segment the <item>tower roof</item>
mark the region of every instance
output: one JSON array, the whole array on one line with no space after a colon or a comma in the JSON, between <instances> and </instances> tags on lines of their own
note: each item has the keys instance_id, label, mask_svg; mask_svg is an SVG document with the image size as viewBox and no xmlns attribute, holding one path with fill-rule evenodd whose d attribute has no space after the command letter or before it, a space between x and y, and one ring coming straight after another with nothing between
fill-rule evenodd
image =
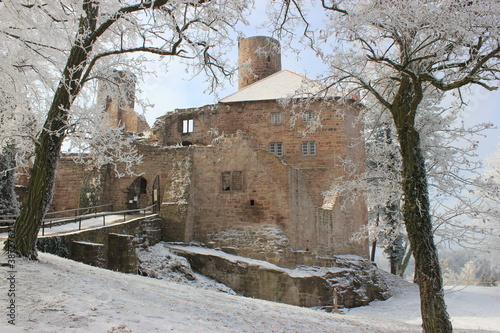
<instances>
[{"instance_id":1,"label":"tower roof","mask_svg":"<svg viewBox=\"0 0 500 333\"><path fill-rule=\"evenodd\" d=\"M310 97L314 94L318 93L323 94L322 90L327 88L318 82L307 78L303 76L288 70L282 70L243 88L232 94L218 101L224 103L266 100L274 100L288 98L301 98ZM340 96L340 92L334 92L328 91L327 95L330 97Z\"/></svg>"}]
</instances>

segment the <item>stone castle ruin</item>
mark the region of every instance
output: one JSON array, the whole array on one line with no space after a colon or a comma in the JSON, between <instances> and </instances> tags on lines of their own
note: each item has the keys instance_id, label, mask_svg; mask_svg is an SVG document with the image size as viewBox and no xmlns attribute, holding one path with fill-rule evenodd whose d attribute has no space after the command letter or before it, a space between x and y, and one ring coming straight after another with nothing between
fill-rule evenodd
<instances>
[{"instance_id":1,"label":"stone castle ruin","mask_svg":"<svg viewBox=\"0 0 500 333\"><path fill-rule=\"evenodd\" d=\"M160 214L167 222L167 240L174 242L198 242L236 254L277 263L289 263L298 252L321 255L355 254L364 257L368 256L368 243L351 241L352 235L367 223L366 205L361 195L354 201L338 197L326 197L322 194L335 182L341 181L364 169L364 147L359 142L363 126L356 120L360 107L355 99L347 99L329 94L321 98L305 99L311 91L321 91L321 85L288 70L281 70L281 58L278 41L260 36L239 40L239 62L245 65L240 69L238 91L220 100L217 104L169 112L156 120L148 139L138 139L135 144L144 161L133 170L142 176L117 178L106 166L90 175L88 171L68 158L61 159L56 177L56 186L51 211L78 208L82 186L91 184L96 192L94 204L114 203L116 210L157 205ZM115 126L124 126L126 131L141 132L149 130L146 122L133 111L135 78L127 78L126 72L116 71L115 81L126 86L127 93L118 98L106 95L100 97ZM305 131L319 121L321 126L305 135ZM352 166L347 171L343 164L348 159Z\"/></svg>"}]
</instances>

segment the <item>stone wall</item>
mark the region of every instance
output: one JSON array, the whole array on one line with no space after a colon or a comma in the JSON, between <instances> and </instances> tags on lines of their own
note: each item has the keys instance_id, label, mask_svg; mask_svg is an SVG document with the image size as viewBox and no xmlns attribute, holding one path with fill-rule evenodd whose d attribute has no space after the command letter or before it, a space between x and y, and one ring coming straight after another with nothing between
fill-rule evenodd
<instances>
[{"instance_id":1,"label":"stone wall","mask_svg":"<svg viewBox=\"0 0 500 333\"><path fill-rule=\"evenodd\" d=\"M298 269L287 269L256 260L247 260L246 258L228 255L220 252L197 248L170 245L171 250L178 254L187 258L193 269L228 286L241 295L306 307L331 305L335 288L338 292L338 304L343 307L352 307L363 306L376 299L382 300L387 298L387 286L384 282L384 278L368 260L353 256L348 258L334 257L324 260L323 264L328 264L328 267L302 267Z\"/></svg>"},{"instance_id":2,"label":"stone wall","mask_svg":"<svg viewBox=\"0 0 500 333\"><path fill-rule=\"evenodd\" d=\"M135 167L147 184L146 193L140 194L142 207L151 204L153 179L159 175L161 199L161 215L169 222L169 233L165 240L186 242L195 241L209 243L213 234L239 226L273 226L282 229L294 250L312 251L321 254L342 254L351 253L367 257L367 245L348 241L363 223L363 210L357 214L354 210L363 208L363 202L358 202L356 206L342 209L341 200L328 211L318 215L317 210L323 203L322 192L334 181L335 171L331 168L294 168L263 149L255 148L255 143L246 133L240 132L219 139L218 143L210 146L160 147L138 144L139 152L146 156L143 163ZM126 209L129 188L137 176L113 177L111 169L104 169L102 203L114 203L117 210ZM231 178L237 172L241 188L224 191L222 181L223 173L229 173ZM64 193L64 187L56 188L56 193ZM228 241L224 246L231 246Z\"/></svg>"},{"instance_id":3,"label":"stone wall","mask_svg":"<svg viewBox=\"0 0 500 333\"><path fill-rule=\"evenodd\" d=\"M135 236L126 234L108 233L108 255L107 259L108 269L121 272L137 274L138 268L137 255L134 240Z\"/></svg>"}]
</instances>

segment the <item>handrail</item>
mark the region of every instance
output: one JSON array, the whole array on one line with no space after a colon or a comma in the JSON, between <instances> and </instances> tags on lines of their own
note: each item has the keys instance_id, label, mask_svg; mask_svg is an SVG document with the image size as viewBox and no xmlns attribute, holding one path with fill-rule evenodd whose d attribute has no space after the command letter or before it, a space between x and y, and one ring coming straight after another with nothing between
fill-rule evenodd
<instances>
[{"instance_id":1,"label":"handrail","mask_svg":"<svg viewBox=\"0 0 500 333\"><path fill-rule=\"evenodd\" d=\"M86 214L73 217L45 218L42 221L42 236L44 236L46 227L52 228L52 226L65 224L73 222L79 222L79 226L78 230L81 230L81 222L86 219L99 217L103 217L103 225L105 225L105 217L111 215L116 215L123 214L124 216L123 222L127 221L126 220L126 215L132 213L139 212L143 212L145 217L147 211L153 211L155 205L151 205L146 207L137 209L117 211L97 213ZM13 219L5 220L0 220L0 223L4 222L3 223L12 225L16 221ZM106 204L108 205L103 205L91 207L90 208L100 207L107 206L115 204ZM71 210L56 212L52 213L58 213L62 212L75 211L76 209ZM17 217L16 215L12 215L13 217Z\"/></svg>"},{"instance_id":2,"label":"handrail","mask_svg":"<svg viewBox=\"0 0 500 333\"><path fill-rule=\"evenodd\" d=\"M71 212L75 211L75 213L82 210L89 210L98 208L103 207L111 206L112 208L114 205L114 203L110 203L108 204L100 205L87 207L74 209L60 211L50 212L49 212L44 215L53 215L61 213ZM76 214L75 215L76 217Z\"/></svg>"},{"instance_id":3,"label":"handrail","mask_svg":"<svg viewBox=\"0 0 500 333\"><path fill-rule=\"evenodd\" d=\"M143 211L144 217L148 210L152 211L152 208L156 205L152 205L143 208L130 210L125 210L113 212L108 212L95 214L81 215L77 217L71 218L64 218L44 219L42 223L42 236L44 236L46 223L48 220L50 229L56 222L67 222L63 224L74 222L79 222L79 226L78 230L81 230L81 224L82 220L85 220L85 217L93 218L103 216L103 226L105 226L105 217L110 215L114 215L123 214L124 216L124 223L126 220L126 216L128 213L139 212Z\"/></svg>"},{"instance_id":4,"label":"handrail","mask_svg":"<svg viewBox=\"0 0 500 333\"><path fill-rule=\"evenodd\" d=\"M46 212L45 216L49 215L53 215L62 213L73 212L73 211L77 212L83 210L89 210L98 208L103 207L111 206L112 208L114 205L114 203L110 203L108 204L100 205L87 207L74 209L66 210L51 212ZM3 221L9 221L14 220L16 219L18 215L12 214L10 215L0 215L0 222ZM8 218L3 220L2 219L3 217Z\"/></svg>"}]
</instances>

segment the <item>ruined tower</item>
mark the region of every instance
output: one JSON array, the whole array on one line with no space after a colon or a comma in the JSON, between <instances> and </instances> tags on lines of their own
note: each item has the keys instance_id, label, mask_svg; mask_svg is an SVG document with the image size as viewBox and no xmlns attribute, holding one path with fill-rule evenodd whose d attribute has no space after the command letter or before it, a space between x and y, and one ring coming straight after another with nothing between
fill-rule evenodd
<instances>
[{"instance_id":1,"label":"ruined tower","mask_svg":"<svg viewBox=\"0 0 500 333\"><path fill-rule=\"evenodd\" d=\"M240 65L239 74L239 79L238 88L241 89L253 83L277 72L281 71L281 56L280 45L278 41L272 38L263 36L256 36L239 40L238 47L238 61Z\"/></svg>"},{"instance_id":2,"label":"ruined tower","mask_svg":"<svg viewBox=\"0 0 500 333\"><path fill-rule=\"evenodd\" d=\"M114 70L107 78L100 79L99 84L99 91L98 102L110 118L111 126L116 127L124 127L125 131L142 133L150 129L144 117L139 116L134 110L135 102L135 89L137 78L131 73L126 71Z\"/></svg>"}]
</instances>

